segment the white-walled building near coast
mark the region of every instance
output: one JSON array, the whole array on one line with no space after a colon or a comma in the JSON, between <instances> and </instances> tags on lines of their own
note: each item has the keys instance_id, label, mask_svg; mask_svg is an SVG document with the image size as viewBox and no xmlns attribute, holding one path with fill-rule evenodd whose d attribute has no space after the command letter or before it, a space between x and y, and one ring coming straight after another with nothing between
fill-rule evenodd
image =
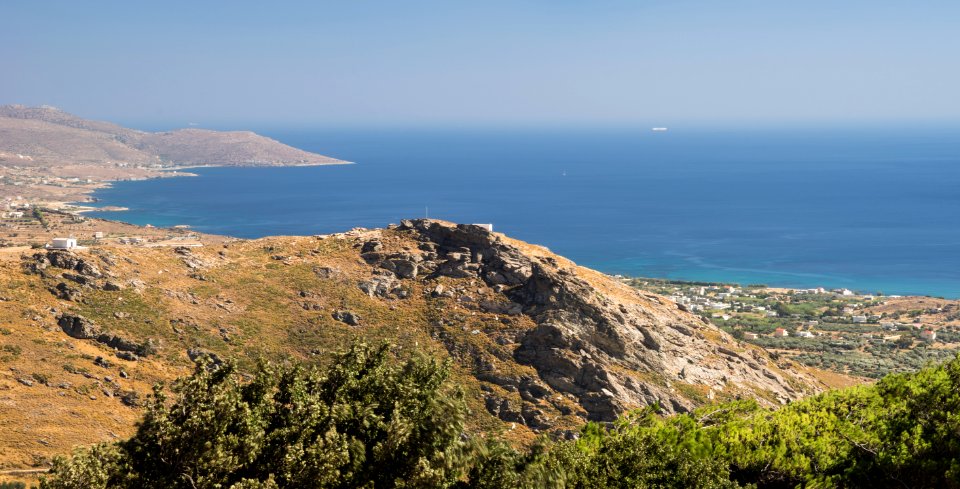
<instances>
[{"instance_id":1,"label":"white-walled building near coast","mask_svg":"<svg viewBox=\"0 0 960 489\"><path fill-rule=\"evenodd\" d=\"M48 246L49 249L64 250L71 250L77 248L77 242L76 238L54 238Z\"/></svg>"}]
</instances>

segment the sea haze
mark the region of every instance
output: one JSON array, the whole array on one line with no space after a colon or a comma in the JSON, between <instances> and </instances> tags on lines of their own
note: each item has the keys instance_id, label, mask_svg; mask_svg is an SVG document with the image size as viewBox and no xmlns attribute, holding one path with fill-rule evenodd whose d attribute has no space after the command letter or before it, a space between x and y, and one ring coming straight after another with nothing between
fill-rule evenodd
<instances>
[{"instance_id":1,"label":"sea haze","mask_svg":"<svg viewBox=\"0 0 960 489\"><path fill-rule=\"evenodd\" d=\"M128 212L97 212L95 216L157 226L185 224L204 232L248 238L338 232L358 226L381 227L404 218L428 216L457 222L494 224L497 231L547 247L588 267L625 275L807 287L826 286L898 294L924 294L960 298L960 131L946 128L884 129L687 129L675 127L664 133L642 128L627 130L266 130L260 132L296 147L357 163L344 166L285 168L206 168L194 170L200 177L124 182L95 193L101 204L128 207Z\"/></svg>"}]
</instances>

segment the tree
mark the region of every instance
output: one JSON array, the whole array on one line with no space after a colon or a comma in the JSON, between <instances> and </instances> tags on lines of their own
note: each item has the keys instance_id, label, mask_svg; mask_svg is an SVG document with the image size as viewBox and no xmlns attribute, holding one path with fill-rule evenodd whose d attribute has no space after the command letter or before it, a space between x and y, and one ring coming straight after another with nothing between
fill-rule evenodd
<instances>
[{"instance_id":1,"label":"tree","mask_svg":"<svg viewBox=\"0 0 960 489\"><path fill-rule=\"evenodd\" d=\"M115 487L144 488L207 488L300 487L333 488L378 487L419 488L447 487L460 479L466 466L468 442L463 432L466 409L461 394L443 386L448 374L448 365L418 357L400 364L388 362L388 346L374 348L359 343L336 357L326 372L300 366L282 367L261 364L250 382L244 382L230 363L218 366L202 361L193 375L176 383L172 389L177 399L170 403L162 386L155 387L154 397L134 437L116 445L102 445L78 452L71 461L59 458L41 487L50 489Z\"/></svg>"}]
</instances>

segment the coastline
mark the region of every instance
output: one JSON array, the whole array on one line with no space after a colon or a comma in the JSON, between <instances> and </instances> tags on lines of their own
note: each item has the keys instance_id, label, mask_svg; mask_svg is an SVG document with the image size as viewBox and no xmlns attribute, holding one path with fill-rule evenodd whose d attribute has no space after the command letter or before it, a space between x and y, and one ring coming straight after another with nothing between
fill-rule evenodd
<instances>
[{"instance_id":1,"label":"coastline","mask_svg":"<svg viewBox=\"0 0 960 489\"><path fill-rule=\"evenodd\" d=\"M165 178L198 177L198 174L184 171L183 170L210 168L284 168L347 165L355 165L355 161L337 160L335 162L280 164L275 165L261 164L254 165L220 164L191 165L175 166L152 169L147 169L152 173L140 178L119 178L99 180L80 190L75 194L81 198L73 200L52 200L37 202L46 207L59 210L72 211L80 213L97 211L112 212L126 211L130 208L118 206L108 206L101 208L81 205L87 203L95 202L91 196L96 191L113 187L114 183L120 182L152 180Z\"/></svg>"},{"instance_id":2,"label":"coastline","mask_svg":"<svg viewBox=\"0 0 960 489\"><path fill-rule=\"evenodd\" d=\"M247 165L225 164L185 165L165 168L158 171L175 171L202 168L226 168L230 167L243 168L273 168L296 167L309 167L326 166L349 165L358 164L355 162L344 160L336 160L336 162L320 163L303 163L285 164L269 165L251 164ZM194 174L190 176L198 176Z\"/></svg>"}]
</instances>

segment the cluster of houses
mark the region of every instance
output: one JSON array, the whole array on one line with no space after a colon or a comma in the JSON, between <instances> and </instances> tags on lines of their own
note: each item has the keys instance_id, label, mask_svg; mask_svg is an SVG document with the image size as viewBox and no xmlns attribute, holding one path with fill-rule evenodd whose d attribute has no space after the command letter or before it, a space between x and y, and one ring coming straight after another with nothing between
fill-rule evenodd
<instances>
[{"instance_id":1,"label":"cluster of houses","mask_svg":"<svg viewBox=\"0 0 960 489\"><path fill-rule=\"evenodd\" d=\"M37 169L33 167L6 166L3 178L5 185L21 187L41 185L65 188L92 184L96 182L91 178L67 177L60 177L37 174Z\"/></svg>"},{"instance_id":2,"label":"cluster of houses","mask_svg":"<svg viewBox=\"0 0 960 489\"><path fill-rule=\"evenodd\" d=\"M826 294L830 293L841 296L853 296L857 294L849 289L843 288L828 290L822 287L816 287L818 288L802 289L798 289L794 290L794 293L799 295Z\"/></svg>"},{"instance_id":3,"label":"cluster of houses","mask_svg":"<svg viewBox=\"0 0 960 489\"><path fill-rule=\"evenodd\" d=\"M929 329L923 329L919 335L920 339L927 342L932 342L936 341L937 335L936 331ZM824 333L818 333L808 330L801 330L793 332L792 336L802 338L811 338L822 335ZM780 327L775 329L770 336L775 337L787 337L791 336L790 332L784 328ZM882 342L893 342L901 339L902 335L880 335L879 337ZM748 340L757 340L761 334L753 332L744 332L744 338Z\"/></svg>"},{"instance_id":4,"label":"cluster of houses","mask_svg":"<svg viewBox=\"0 0 960 489\"><path fill-rule=\"evenodd\" d=\"M3 219L21 219L26 215L26 211L30 209L31 205L20 197L5 198L1 204L0 202L0 208L3 212L0 215Z\"/></svg>"},{"instance_id":5,"label":"cluster of houses","mask_svg":"<svg viewBox=\"0 0 960 489\"><path fill-rule=\"evenodd\" d=\"M680 291L668 298L680 305L684 306L688 311L695 312L707 310L716 310L720 311L730 309L735 305L724 301L741 292L741 289L731 286L703 286L689 291Z\"/></svg>"},{"instance_id":6,"label":"cluster of houses","mask_svg":"<svg viewBox=\"0 0 960 489\"><path fill-rule=\"evenodd\" d=\"M925 328L919 324L914 324L913 327L921 330L919 334L920 339L927 342L935 342L937 338L937 332L929 328ZM890 335L865 333L865 335L878 338L883 342L893 342L901 339L903 335L899 334ZM802 338L811 338L824 335L821 333L816 333L810 330L798 330L793 333L792 336ZM778 327L774 331L770 336L775 337L787 337L792 335L786 328ZM744 338L750 340L754 340L759 338L760 334L753 332L745 332ZM896 326L890 330L896 331ZM807 324L808 328L814 325ZM811 323L816 323L816 321L811 321Z\"/></svg>"},{"instance_id":7,"label":"cluster of houses","mask_svg":"<svg viewBox=\"0 0 960 489\"><path fill-rule=\"evenodd\" d=\"M812 331L806 330L802 330L800 331L796 331L794 334L796 337L809 338L816 336ZM790 335L788 331L784 328L776 328L772 335L774 337L786 337ZM756 333L753 334L756 335Z\"/></svg>"}]
</instances>

